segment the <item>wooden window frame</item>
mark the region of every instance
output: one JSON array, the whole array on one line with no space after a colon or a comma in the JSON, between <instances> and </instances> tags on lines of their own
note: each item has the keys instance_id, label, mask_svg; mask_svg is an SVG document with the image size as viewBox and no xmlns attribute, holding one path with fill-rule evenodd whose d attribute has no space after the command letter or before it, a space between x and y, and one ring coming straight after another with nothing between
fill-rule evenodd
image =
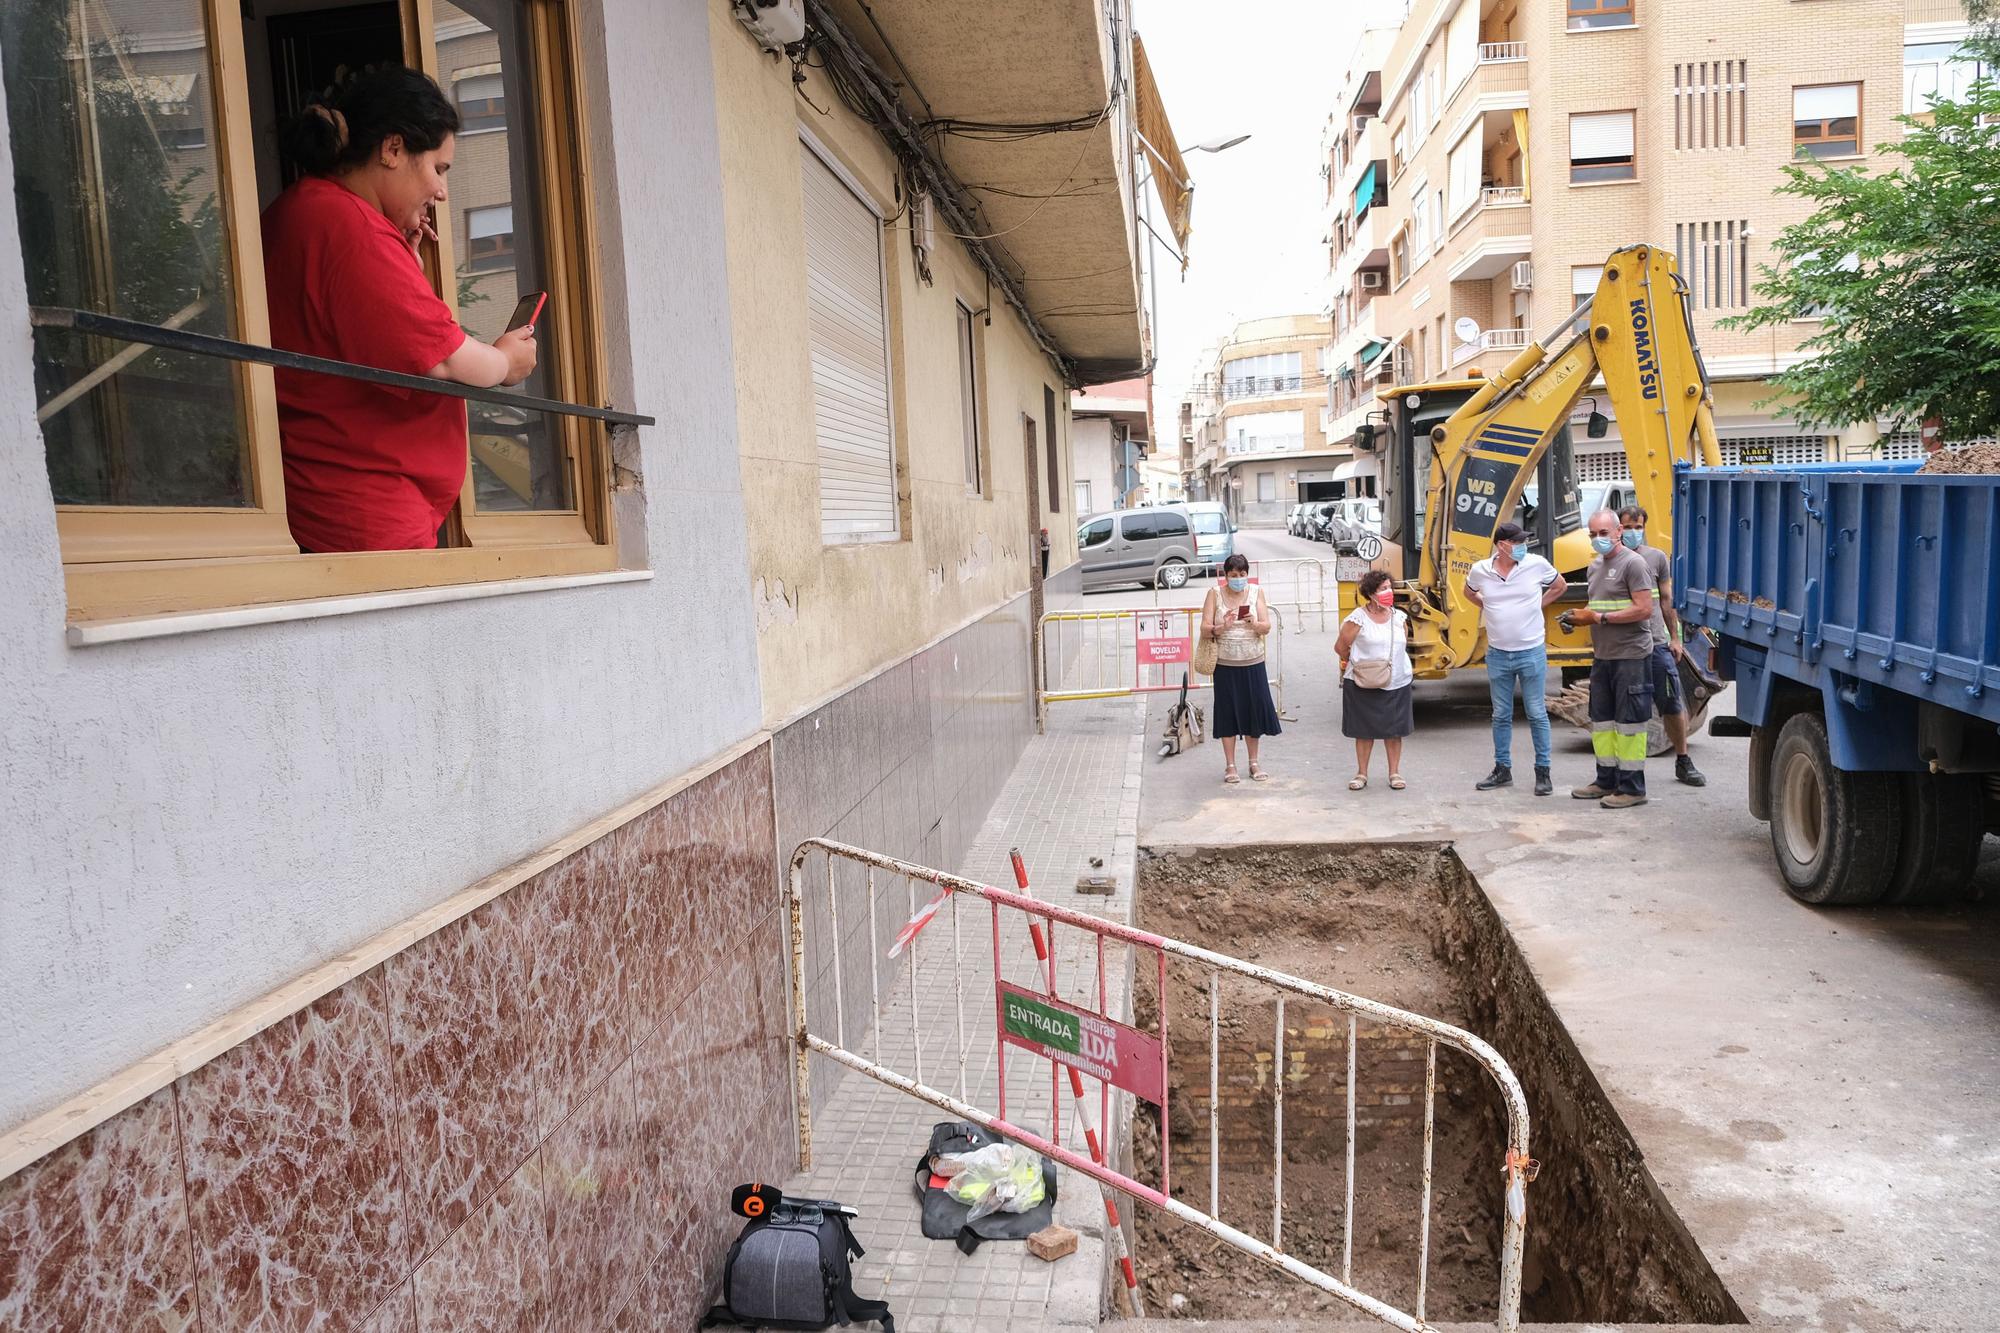
<instances>
[{"instance_id":1,"label":"wooden window frame","mask_svg":"<svg viewBox=\"0 0 2000 1333\"><path fill-rule=\"evenodd\" d=\"M1623 29L1636 26L1636 0L1566 0L1566 30L1572 32L1592 32ZM1599 15L1624 15L1624 22L1590 23L1590 19Z\"/></svg>"},{"instance_id":2,"label":"wooden window frame","mask_svg":"<svg viewBox=\"0 0 2000 1333\"><path fill-rule=\"evenodd\" d=\"M1865 156L1863 131L1865 104L1865 85L1861 80L1842 80L1834 82L1793 86L1794 108L1792 114L1792 159L1833 160ZM1825 88L1842 88L1853 87L1855 95L1854 129L1852 135L1833 136L1825 132L1836 118L1824 118L1810 122L1799 121L1796 106L1798 93ZM1842 151L1821 154L1803 150L1810 144L1850 143L1852 147ZM1799 132L1800 125L1809 123L1818 126L1822 132L1819 138L1801 139Z\"/></svg>"},{"instance_id":3,"label":"wooden window frame","mask_svg":"<svg viewBox=\"0 0 2000 1333\"><path fill-rule=\"evenodd\" d=\"M1600 111L1572 112L1570 118L1572 122L1579 116L1625 115L1631 119L1631 154L1623 165L1629 167L1629 174L1621 175L1589 176L1579 179L1577 159L1573 155L1573 128L1569 150L1569 183L1574 186L1581 185L1626 184L1639 180L1638 125L1636 109L1614 109ZM1620 163L1607 159L1583 167L1587 171L1599 171L1617 167Z\"/></svg>"},{"instance_id":4,"label":"wooden window frame","mask_svg":"<svg viewBox=\"0 0 2000 1333\"><path fill-rule=\"evenodd\" d=\"M470 462L455 525L468 545L437 549L301 555L291 538L286 520L274 376L269 366L238 364L251 505L236 509L58 505L56 513L71 623L452 585L606 572L619 567L608 490L608 433L601 423L572 416L556 420L570 463L573 510L500 515L477 513ZM536 132L547 168L542 211L548 222L550 289L568 296L550 301L537 334L559 350L548 396L586 404L607 400L602 335L589 319L601 306L588 164L581 147L590 143L574 0L538 0L530 6L531 44L540 93ZM241 7L235 0L202 0L217 155L217 205L223 214L238 339L268 346L270 338ZM405 51L434 79L439 76L431 0L401 0ZM452 236L447 231L433 251L431 270L443 297L456 313Z\"/></svg>"}]
</instances>

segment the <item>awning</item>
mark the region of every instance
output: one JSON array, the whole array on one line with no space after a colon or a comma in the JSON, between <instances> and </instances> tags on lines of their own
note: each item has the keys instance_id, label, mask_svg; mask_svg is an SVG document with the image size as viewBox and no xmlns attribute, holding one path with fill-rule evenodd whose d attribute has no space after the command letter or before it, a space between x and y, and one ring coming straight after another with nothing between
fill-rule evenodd
<instances>
[{"instance_id":1,"label":"awning","mask_svg":"<svg viewBox=\"0 0 2000 1333\"><path fill-rule=\"evenodd\" d=\"M1154 160L1153 179L1165 212L1169 230L1179 248L1184 270L1188 256L1193 188L1185 161L1179 150L1141 40L1134 33L1133 48L1137 128Z\"/></svg>"},{"instance_id":2,"label":"awning","mask_svg":"<svg viewBox=\"0 0 2000 1333\"><path fill-rule=\"evenodd\" d=\"M1370 349L1380 349L1372 351L1364 350L1363 376L1372 375L1380 365L1385 360L1393 353L1394 345L1387 343L1375 343L1370 345Z\"/></svg>"},{"instance_id":3,"label":"awning","mask_svg":"<svg viewBox=\"0 0 2000 1333\"><path fill-rule=\"evenodd\" d=\"M1354 198L1356 219L1364 216L1373 203L1376 189L1377 168L1375 162L1370 162L1356 188Z\"/></svg>"},{"instance_id":4,"label":"awning","mask_svg":"<svg viewBox=\"0 0 2000 1333\"><path fill-rule=\"evenodd\" d=\"M1389 344L1386 340L1377 339L1371 341L1364 345L1359 354L1359 358L1365 368L1372 368L1372 363Z\"/></svg>"},{"instance_id":5,"label":"awning","mask_svg":"<svg viewBox=\"0 0 2000 1333\"><path fill-rule=\"evenodd\" d=\"M1376 475L1378 468L1376 460L1372 458L1365 460L1352 460L1339 464L1333 471L1333 481L1347 481L1363 475L1371 476Z\"/></svg>"}]
</instances>

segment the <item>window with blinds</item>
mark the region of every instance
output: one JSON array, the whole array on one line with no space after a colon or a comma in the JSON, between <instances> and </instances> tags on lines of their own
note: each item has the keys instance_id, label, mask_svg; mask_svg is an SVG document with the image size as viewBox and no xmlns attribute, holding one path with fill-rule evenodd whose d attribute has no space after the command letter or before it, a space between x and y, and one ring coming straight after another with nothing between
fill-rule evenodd
<instances>
[{"instance_id":1,"label":"window with blinds","mask_svg":"<svg viewBox=\"0 0 2000 1333\"><path fill-rule=\"evenodd\" d=\"M1750 305L1749 223L1747 219L1675 224L1675 249L1679 272L1689 289L1690 301L1696 309L1742 309Z\"/></svg>"},{"instance_id":2,"label":"window with blinds","mask_svg":"<svg viewBox=\"0 0 2000 1333\"><path fill-rule=\"evenodd\" d=\"M1742 147L1747 143L1747 60L1722 60L1674 65L1675 149L1696 150Z\"/></svg>"},{"instance_id":3,"label":"window with blinds","mask_svg":"<svg viewBox=\"0 0 2000 1333\"><path fill-rule=\"evenodd\" d=\"M1631 180L1636 178L1635 133L1635 113L1630 110L1574 114L1570 118L1570 154L1572 183Z\"/></svg>"},{"instance_id":4,"label":"window with blinds","mask_svg":"<svg viewBox=\"0 0 2000 1333\"><path fill-rule=\"evenodd\" d=\"M877 214L808 144L800 143L809 297L809 337L819 473L822 540L829 543L894 539L898 534L898 506L888 372L887 325L880 221Z\"/></svg>"},{"instance_id":5,"label":"window with blinds","mask_svg":"<svg viewBox=\"0 0 2000 1333\"><path fill-rule=\"evenodd\" d=\"M1853 156L1861 154L1860 119L1861 84L1856 83L1794 87L1794 156L1801 157L1823 158Z\"/></svg>"},{"instance_id":6,"label":"window with blinds","mask_svg":"<svg viewBox=\"0 0 2000 1333\"><path fill-rule=\"evenodd\" d=\"M1476 125L1450 151L1448 158L1448 179L1450 191L1450 216L1454 221L1479 202L1481 195L1483 153L1482 130Z\"/></svg>"}]
</instances>

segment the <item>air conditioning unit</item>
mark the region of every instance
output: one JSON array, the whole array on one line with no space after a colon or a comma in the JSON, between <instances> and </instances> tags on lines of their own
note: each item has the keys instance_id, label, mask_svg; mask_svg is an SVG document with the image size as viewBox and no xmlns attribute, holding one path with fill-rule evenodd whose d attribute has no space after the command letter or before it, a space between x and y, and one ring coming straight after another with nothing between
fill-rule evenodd
<instances>
[{"instance_id":1,"label":"air conditioning unit","mask_svg":"<svg viewBox=\"0 0 2000 1333\"><path fill-rule=\"evenodd\" d=\"M1532 291L1532 262L1524 260L1514 263L1512 273L1512 290L1517 291Z\"/></svg>"},{"instance_id":2,"label":"air conditioning unit","mask_svg":"<svg viewBox=\"0 0 2000 1333\"><path fill-rule=\"evenodd\" d=\"M806 24L803 0L735 0L736 17L751 33L766 53L781 54L785 48L802 40L805 35Z\"/></svg>"},{"instance_id":3,"label":"air conditioning unit","mask_svg":"<svg viewBox=\"0 0 2000 1333\"><path fill-rule=\"evenodd\" d=\"M1359 285L1362 290L1382 290L1386 285L1386 274L1378 270L1365 270L1358 273Z\"/></svg>"},{"instance_id":4,"label":"air conditioning unit","mask_svg":"<svg viewBox=\"0 0 2000 1333\"><path fill-rule=\"evenodd\" d=\"M1373 117L1366 114L1358 114L1351 117L1351 130L1356 133L1363 132Z\"/></svg>"}]
</instances>

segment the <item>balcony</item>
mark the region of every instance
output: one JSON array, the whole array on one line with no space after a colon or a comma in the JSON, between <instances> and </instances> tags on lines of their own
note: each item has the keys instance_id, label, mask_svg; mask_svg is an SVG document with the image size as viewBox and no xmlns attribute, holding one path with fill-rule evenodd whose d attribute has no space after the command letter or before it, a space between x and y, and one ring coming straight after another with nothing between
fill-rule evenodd
<instances>
[{"instance_id":1,"label":"balcony","mask_svg":"<svg viewBox=\"0 0 2000 1333\"><path fill-rule=\"evenodd\" d=\"M1302 391L1305 379L1299 375L1285 376L1247 376L1225 381L1222 395L1225 402L1255 397L1296 394Z\"/></svg>"},{"instance_id":2,"label":"balcony","mask_svg":"<svg viewBox=\"0 0 2000 1333\"><path fill-rule=\"evenodd\" d=\"M1517 41L1501 41L1499 42L1481 42L1479 49L1479 60L1482 65L1524 62L1527 58L1526 42Z\"/></svg>"},{"instance_id":3,"label":"balcony","mask_svg":"<svg viewBox=\"0 0 2000 1333\"><path fill-rule=\"evenodd\" d=\"M1447 245L1449 280L1455 282L1492 278L1519 260L1529 258L1531 252L1530 215L1521 186L1501 186L1482 189L1478 204L1455 220Z\"/></svg>"},{"instance_id":4,"label":"balcony","mask_svg":"<svg viewBox=\"0 0 2000 1333\"><path fill-rule=\"evenodd\" d=\"M1337 292L1353 285L1356 273L1362 269L1386 268L1388 264L1388 248L1391 231L1389 223L1390 206L1379 205L1370 208L1365 216L1353 225L1346 246L1341 252L1332 270L1332 289Z\"/></svg>"},{"instance_id":5,"label":"balcony","mask_svg":"<svg viewBox=\"0 0 2000 1333\"><path fill-rule=\"evenodd\" d=\"M1485 331L1474 341L1459 345L1453 352L1452 365L1455 370L1475 365L1482 369L1499 369L1528 345L1529 335L1527 328L1515 329L1498 329ZM1487 360L1495 363L1489 366Z\"/></svg>"}]
</instances>

